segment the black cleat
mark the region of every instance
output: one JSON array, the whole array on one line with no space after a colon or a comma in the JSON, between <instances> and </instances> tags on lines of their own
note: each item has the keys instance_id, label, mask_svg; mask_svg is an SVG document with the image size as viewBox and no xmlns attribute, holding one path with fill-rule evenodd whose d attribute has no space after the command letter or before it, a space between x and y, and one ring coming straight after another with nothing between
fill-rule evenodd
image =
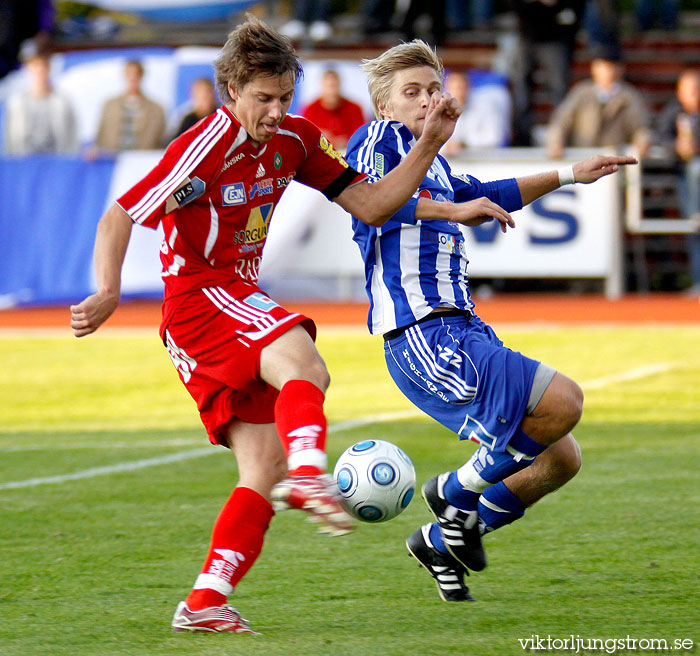
<instances>
[{"instance_id":1,"label":"black cleat","mask_svg":"<svg viewBox=\"0 0 700 656\"><path fill-rule=\"evenodd\" d=\"M481 541L480 521L476 510L468 511L457 508L449 504L444 497L442 492L444 484L449 474L444 473L430 479L422 486L422 495L426 503L438 522L444 543L451 555L464 567L474 571L480 571L484 569L487 563L486 554Z\"/></svg>"},{"instance_id":2,"label":"black cleat","mask_svg":"<svg viewBox=\"0 0 700 656\"><path fill-rule=\"evenodd\" d=\"M452 602L475 601L464 581L464 576L470 574L464 567L448 554L443 554L433 547L429 539L429 532L432 524L426 524L413 533L406 541L406 546L409 552L431 575L435 579L439 594L443 601Z\"/></svg>"}]
</instances>

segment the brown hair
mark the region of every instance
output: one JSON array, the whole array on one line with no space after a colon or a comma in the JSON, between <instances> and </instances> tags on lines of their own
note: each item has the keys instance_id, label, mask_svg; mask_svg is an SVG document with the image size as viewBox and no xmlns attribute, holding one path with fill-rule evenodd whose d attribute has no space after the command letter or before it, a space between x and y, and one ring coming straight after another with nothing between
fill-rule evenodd
<instances>
[{"instance_id":1,"label":"brown hair","mask_svg":"<svg viewBox=\"0 0 700 656\"><path fill-rule=\"evenodd\" d=\"M273 76L291 73L296 83L303 76L303 69L290 40L253 15L247 13L245 22L238 25L229 35L227 41L214 63L217 87L224 104L232 101L228 88L229 83L239 90L249 82L260 76Z\"/></svg>"}]
</instances>

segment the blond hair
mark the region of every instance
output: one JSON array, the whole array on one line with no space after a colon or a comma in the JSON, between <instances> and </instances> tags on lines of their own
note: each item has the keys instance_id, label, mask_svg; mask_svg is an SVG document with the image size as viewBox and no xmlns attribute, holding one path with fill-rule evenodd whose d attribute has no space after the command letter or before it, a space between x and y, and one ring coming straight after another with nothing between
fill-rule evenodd
<instances>
[{"instance_id":1,"label":"blond hair","mask_svg":"<svg viewBox=\"0 0 700 656\"><path fill-rule=\"evenodd\" d=\"M391 87L395 73L401 70L425 66L432 67L442 81L444 74L444 68L442 62L433 48L419 38L409 42L396 45L374 59L363 59L361 67L367 75L370 95L374 115L379 121L383 118L378 105L386 106L391 92Z\"/></svg>"},{"instance_id":2,"label":"blond hair","mask_svg":"<svg viewBox=\"0 0 700 656\"><path fill-rule=\"evenodd\" d=\"M290 73L296 82L303 76L303 69L290 40L251 14L246 14L246 20L235 28L229 35L225 44L214 63L216 82L220 97L225 104L233 101L228 90L229 83L235 88L240 90L247 83L260 76L275 76Z\"/></svg>"}]
</instances>

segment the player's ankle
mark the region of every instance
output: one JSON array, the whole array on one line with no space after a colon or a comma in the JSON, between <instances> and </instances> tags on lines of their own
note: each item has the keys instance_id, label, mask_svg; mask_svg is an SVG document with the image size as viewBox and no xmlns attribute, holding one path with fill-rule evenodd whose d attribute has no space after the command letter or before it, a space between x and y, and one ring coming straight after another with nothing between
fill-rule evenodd
<instances>
[{"instance_id":1,"label":"player's ankle","mask_svg":"<svg viewBox=\"0 0 700 656\"><path fill-rule=\"evenodd\" d=\"M323 474L324 470L316 466L312 465L301 465L289 471L288 476L292 478L308 477L313 476L317 476Z\"/></svg>"},{"instance_id":2,"label":"player's ankle","mask_svg":"<svg viewBox=\"0 0 700 656\"><path fill-rule=\"evenodd\" d=\"M195 589L197 590L192 590L186 600L188 608L193 611L197 611L206 608L221 606L225 604L227 600L226 595L211 589Z\"/></svg>"}]
</instances>

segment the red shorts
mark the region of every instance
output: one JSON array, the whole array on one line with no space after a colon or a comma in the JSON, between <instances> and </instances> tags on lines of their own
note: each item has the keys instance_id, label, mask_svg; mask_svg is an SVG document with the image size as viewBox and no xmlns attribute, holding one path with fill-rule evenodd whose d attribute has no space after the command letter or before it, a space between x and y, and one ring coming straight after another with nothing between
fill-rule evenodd
<instances>
[{"instance_id":1,"label":"red shorts","mask_svg":"<svg viewBox=\"0 0 700 656\"><path fill-rule=\"evenodd\" d=\"M249 423L274 423L274 405L279 392L259 378L260 350L299 322L315 340L316 329L313 321L301 314L289 312L274 302L263 292L250 283L235 283L230 285L206 288L185 296L168 299L165 303L177 303L176 311L169 313L168 323L160 328L166 347L183 383L197 404L202 421L212 443L226 445L225 437L227 425L236 418Z\"/></svg>"}]
</instances>

